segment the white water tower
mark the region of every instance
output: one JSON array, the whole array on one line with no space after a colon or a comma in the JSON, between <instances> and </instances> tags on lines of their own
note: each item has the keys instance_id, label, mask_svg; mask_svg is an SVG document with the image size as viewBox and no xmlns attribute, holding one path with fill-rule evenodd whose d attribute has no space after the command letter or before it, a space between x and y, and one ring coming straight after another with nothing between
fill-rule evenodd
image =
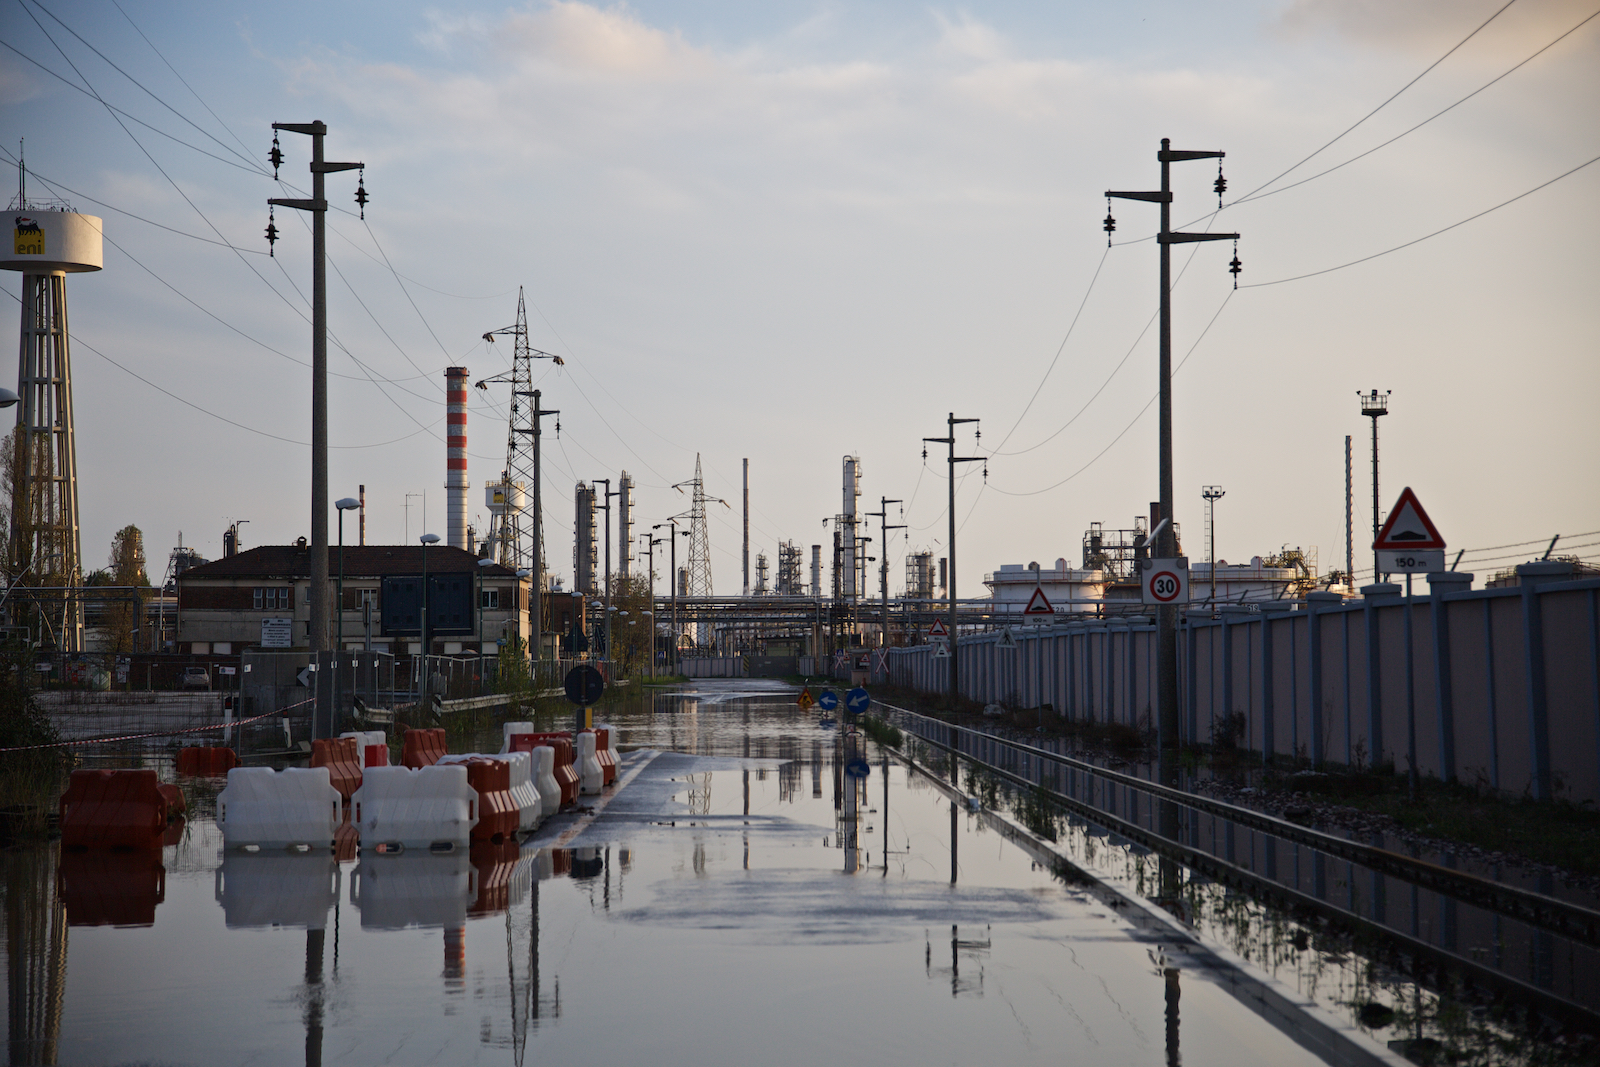
<instances>
[{"instance_id":1,"label":"white water tower","mask_svg":"<svg viewBox=\"0 0 1600 1067\"><path fill-rule=\"evenodd\" d=\"M26 567L26 584L78 588L82 580L78 498L65 274L97 271L103 268L102 219L73 212L65 202L27 198L24 165L19 163L19 193L0 219L0 268L23 272L16 427L21 438L11 517L12 558L19 573ZM46 625L39 637L63 651L83 650L82 603L69 593L61 601L40 604Z\"/></svg>"}]
</instances>

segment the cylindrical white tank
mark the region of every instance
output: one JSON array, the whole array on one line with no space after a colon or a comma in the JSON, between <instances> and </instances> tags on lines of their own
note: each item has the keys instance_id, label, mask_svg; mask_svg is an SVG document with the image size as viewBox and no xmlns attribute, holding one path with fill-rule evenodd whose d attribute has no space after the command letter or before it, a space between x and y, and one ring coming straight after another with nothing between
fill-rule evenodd
<instances>
[{"instance_id":1,"label":"cylindrical white tank","mask_svg":"<svg viewBox=\"0 0 1600 1067\"><path fill-rule=\"evenodd\" d=\"M0 225L6 236L0 240L0 268L35 274L87 272L102 270L103 266L102 221L99 217L58 210L28 210L0 212Z\"/></svg>"},{"instance_id":2,"label":"cylindrical white tank","mask_svg":"<svg viewBox=\"0 0 1600 1067\"><path fill-rule=\"evenodd\" d=\"M502 480L485 484L485 504L492 514L498 515L503 513L508 509L514 513L520 513L526 509L526 498L525 483L520 481L513 482L508 485Z\"/></svg>"},{"instance_id":3,"label":"cylindrical white tank","mask_svg":"<svg viewBox=\"0 0 1600 1067\"><path fill-rule=\"evenodd\" d=\"M447 542L451 547L467 550L467 389L468 369L464 367L447 367L444 372L447 384Z\"/></svg>"}]
</instances>

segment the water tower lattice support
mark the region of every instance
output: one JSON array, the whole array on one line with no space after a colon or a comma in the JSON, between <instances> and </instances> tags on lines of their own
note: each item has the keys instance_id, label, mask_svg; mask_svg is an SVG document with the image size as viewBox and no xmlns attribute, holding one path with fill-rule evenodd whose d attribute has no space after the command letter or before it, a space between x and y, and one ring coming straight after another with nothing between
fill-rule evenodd
<instances>
[{"instance_id":1,"label":"water tower lattice support","mask_svg":"<svg viewBox=\"0 0 1600 1067\"><path fill-rule=\"evenodd\" d=\"M77 477L65 277L64 273L24 274L18 390L19 403L12 510L12 566L15 574L31 566L30 579L40 585L78 586L82 578ZM75 599L67 599L43 609L47 632L39 635L67 651L82 651L83 625L82 604Z\"/></svg>"}]
</instances>

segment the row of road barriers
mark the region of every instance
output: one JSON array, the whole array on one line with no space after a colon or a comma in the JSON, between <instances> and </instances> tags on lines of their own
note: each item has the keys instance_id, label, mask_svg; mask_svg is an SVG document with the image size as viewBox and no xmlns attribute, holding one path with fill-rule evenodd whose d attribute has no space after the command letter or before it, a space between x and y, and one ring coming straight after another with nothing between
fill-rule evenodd
<instances>
[{"instance_id":1,"label":"row of road barriers","mask_svg":"<svg viewBox=\"0 0 1600 1067\"><path fill-rule=\"evenodd\" d=\"M1190 611L1180 619L1178 635L1180 733L1183 744L1235 745L1271 760L1311 766L1384 767L1459 781L1508 795L1600 803L1600 579L1571 580L1571 564L1551 562L1518 566L1519 586L1473 590L1469 573L1430 574L1428 594L1406 598L1397 584L1367 586L1360 600L1319 592L1300 602L1266 602ZM963 634L956 645L963 697L981 703L1047 711L1070 722L1118 724L1141 730L1154 727L1158 636L1153 617L1134 617L1016 628L1014 649L1002 647L1001 633ZM948 660L923 647L889 650L890 682L931 695L948 691Z\"/></svg>"}]
</instances>

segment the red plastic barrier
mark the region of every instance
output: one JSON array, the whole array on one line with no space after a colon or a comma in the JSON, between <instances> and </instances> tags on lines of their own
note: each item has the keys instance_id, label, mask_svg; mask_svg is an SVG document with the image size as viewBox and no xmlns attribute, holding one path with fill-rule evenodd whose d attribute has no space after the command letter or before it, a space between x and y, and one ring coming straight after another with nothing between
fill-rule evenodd
<instances>
[{"instance_id":1,"label":"red plastic barrier","mask_svg":"<svg viewBox=\"0 0 1600 1067\"><path fill-rule=\"evenodd\" d=\"M520 848L514 838L498 843L482 840L473 840L469 853L470 861L477 873L477 896L467 913L473 916L491 915L504 912L510 904L511 879L520 855Z\"/></svg>"},{"instance_id":2,"label":"red plastic barrier","mask_svg":"<svg viewBox=\"0 0 1600 1067\"><path fill-rule=\"evenodd\" d=\"M132 853L104 851L86 852L61 852L57 878L58 894L65 906L68 926L151 926L154 922L156 907L164 901L164 868L160 851L152 849Z\"/></svg>"},{"instance_id":3,"label":"red plastic barrier","mask_svg":"<svg viewBox=\"0 0 1600 1067\"><path fill-rule=\"evenodd\" d=\"M602 768L603 774L603 786L613 785L617 777L618 763L615 756L610 747L610 727L595 727L594 731L596 735L596 757Z\"/></svg>"},{"instance_id":4,"label":"red plastic barrier","mask_svg":"<svg viewBox=\"0 0 1600 1067\"><path fill-rule=\"evenodd\" d=\"M348 805L344 809L344 822L336 829L333 840L335 859L340 862L352 861L356 859L359 851L359 831L350 821L350 809Z\"/></svg>"},{"instance_id":5,"label":"red plastic barrier","mask_svg":"<svg viewBox=\"0 0 1600 1067\"><path fill-rule=\"evenodd\" d=\"M187 808L186 800L182 791L176 784L159 783L158 789L167 802L167 816L169 820L186 812Z\"/></svg>"},{"instance_id":6,"label":"red plastic barrier","mask_svg":"<svg viewBox=\"0 0 1600 1067\"><path fill-rule=\"evenodd\" d=\"M369 745L363 746L364 767L384 767L389 765L389 749L387 744L381 745Z\"/></svg>"},{"instance_id":7,"label":"red plastic barrier","mask_svg":"<svg viewBox=\"0 0 1600 1067\"><path fill-rule=\"evenodd\" d=\"M402 765L408 768L415 769L432 765L448 752L444 728L407 730L403 737Z\"/></svg>"},{"instance_id":8,"label":"red plastic barrier","mask_svg":"<svg viewBox=\"0 0 1600 1067\"><path fill-rule=\"evenodd\" d=\"M551 850L553 876L568 876L571 871L573 850L565 848L556 848Z\"/></svg>"},{"instance_id":9,"label":"red plastic barrier","mask_svg":"<svg viewBox=\"0 0 1600 1067\"><path fill-rule=\"evenodd\" d=\"M332 786L347 801L362 783L362 759L357 738L335 738L331 739L314 740L310 767L324 767L328 769Z\"/></svg>"},{"instance_id":10,"label":"red plastic barrier","mask_svg":"<svg viewBox=\"0 0 1600 1067\"><path fill-rule=\"evenodd\" d=\"M520 820L520 811L510 792L510 765L505 761L486 758L475 758L466 762L468 782L478 794L478 821L470 832L474 841L515 842Z\"/></svg>"},{"instance_id":11,"label":"red plastic barrier","mask_svg":"<svg viewBox=\"0 0 1600 1067\"><path fill-rule=\"evenodd\" d=\"M576 754L571 732L553 732L513 735L513 751L532 751L534 747L549 746L554 748L554 775L561 788L561 806L566 807L576 803L579 793L580 779L576 765Z\"/></svg>"},{"instance_id":12,"label":"red plastic barrier","mask_svg":"<svg viewBox=\"0 0 1600 1067\"><path fill-rule=\"evenodd\" d=\"M239 765L238 757L232 749L223 747L191 747L182 748L178 753L176 769L179 774L199 776L225 776L230 769Z\"/></svg>"},{"instance_id":13,"label":"red plastic barrier","mask_svg":"<svg viewBox=\"0 0 1600 1067\"><path fill-rule=\"evenodd\" d=\"M63 847L140 848L159 847L168 819L168 800L162 793L154 769L119 769L115 770L77 770L72 772L68 788L59 801L60 826Z\"/></svg>"}]
</instances>

